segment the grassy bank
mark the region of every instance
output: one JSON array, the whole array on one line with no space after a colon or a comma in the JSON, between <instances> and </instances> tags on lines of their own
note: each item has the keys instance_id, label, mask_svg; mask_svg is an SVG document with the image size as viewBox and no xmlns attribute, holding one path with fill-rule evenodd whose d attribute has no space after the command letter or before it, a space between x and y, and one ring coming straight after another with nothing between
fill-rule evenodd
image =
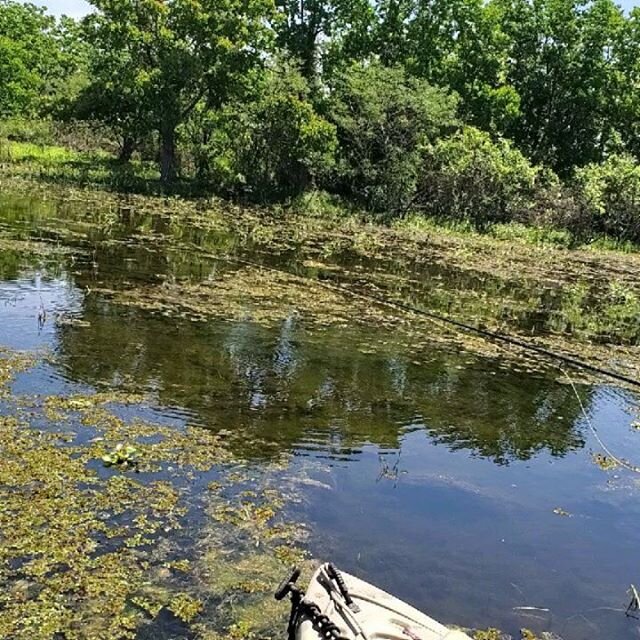
<instances>
[{"instance_id":1,"label":"grassy bank","mask_svg":"<svg viewBox=\"0 0 640 640\"><path fill-rule=\"evenodd\" d=\"M169 189L160 182L160 175L154 162L137 160L122 164L110 153L103 151L79 151L63 146L14 141L0 138L0 176L4 181L10 178L36 180L42 183L81 188L97 188L129 194L207 198L209 189L194 180L180 180ZM514 243L549 246L562 249L585 249L634 253L640 251L640 246L628 241L623 241L604 235L595 235L585 239L584 234L577 235L568 230L542 226L531 226L516 222L489 225L481 231L469 222L430 218L411 213L389 224L396 230L413 234L443 234L455 236L476 236ZM378 217L359 209L335 196L321 192L311 192L283 205L276 206L275 210L280 213L285 210L314 218L326 218L334 221L351 217L363 222L389 226Z\"/></svg>"}]
</instances>

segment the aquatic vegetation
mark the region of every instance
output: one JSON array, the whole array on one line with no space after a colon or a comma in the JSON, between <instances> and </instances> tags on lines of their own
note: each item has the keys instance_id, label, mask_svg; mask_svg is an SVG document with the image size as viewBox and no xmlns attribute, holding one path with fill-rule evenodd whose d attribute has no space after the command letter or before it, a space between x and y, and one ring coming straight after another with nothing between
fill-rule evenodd
<instances>
[{"instance_id":1,"label":"aquatic vegetation","mask_svg":"<svg viewBox=\"0 0 640 640\"><path fill-rule=\"evenodd\" d=\"M216 202L118 196L90 190L36 190L32 204L0 230L0 248L11 249L10 277L32 277L35 269L48 269L77 292L83 314L51 317L69 378L96 385L97 393L13 398L9 381L35 359L8 351L0 353L0 389L25 443L58 479L34 488L23 478L0 492L14 492L12 517L35 490L34 508L52 516L43 523L33 515L18 531L44 526L43 534L77 548L73 556L50 545L60 565L48 565L37 542L18 558L19 544L8 539L0 584L7 592L0 617L17 638L37 637L33 629L62 629L70 639L95 628L96 637L121 638L170 614L202 638L265 638L281 628L287 610L272 600L271 590L288 564L313 565L305 551L306 527L284 517L296 493L281 477L288 462L277 453L300 437L300 423L324 423L327 416L354 415L354 424L334 436L336 456L369 442L397 448L399 431L375 423L381 413L409 409L424 421L429 438L453 449L464 447L499 464L532 457L544 449L557 457L584 444L566 388L550 394L546 387L556 366L515 346L506 347L399 308L394 299L501 332L526 335L526 340L636 374L640 359L632 345L639 264L636 256L602 256L474 236L470 239L432 229L379 228L357 218L307 219L296 213L233 207ZM154 404L191 408L189 394L198 395L195 406L222 406L201 419L212 431L183 424L154 424ZM268 435L264 431L253 402L280 409L285 419ZM630 322L608 336L594 324L575 329L591 313L614 325L622 316ZM509 389L503 405L502 371L529 383L522 391ZM418 383L447 401L408 401ZM318 353L329 350L338 374L317 371ZM21 225L45 198L47 211L33 229ZM276 461L258 471L245 457L255 456ZM494 385L472 372L480 366L496 376ZM267 363L253 347L269 340ZM478 416L468 416L468 397L473 396ZM357 424L357 412L366 413L367 427ZM65 529L78 523L82 539ZM373 302L369 294L388 300L389 304ZM112 596L105 598L100 589L108 585ZM394 384L393 397L381 397ZM531 371L547 373L524 378Z\"/></svg>"},{"instance_id":2,"label":"aquatic vegetation","mask_svg":"<svg viewBox=\"0 0 640 640\"><path fill-rule=\"evenodd\" d=\"M473 636L475 640L503 640L504 636L498 629L493 628L489 628L485 630L479 630L475 631Z\"/></svg>"},{"instance_id":3,"label":"aquatic vegetation","mask_svg":"<svg viewBox=\"0 0 640 640\"><path fill-rule=\"evenodd\" d=\"M615 469L619 467L619 463L615 460L608 456L600 453L594 453L592 457L593 462L603 470L606 471L610 471Z\"/></svg>"},{"instance_id":4,"label":"aquatic vegetation","mask_svg":"<svg viewBox=\"0 0 640 640\"><path fill-rule=\"evenodd\" d=\"M0 543L0 580L2 587L0 618L0 636L20 638L46 638L63 633L68 637L133 637L132 631L141 620L129 607L127 600L143 586L149 561L137 552L136 547L154 542L152 536L161 530L168 531L179 526L176 510L177 494L169 486L153 482L145 485L120 477L101 480L87 468L79 450L58 445L58 434L38 432L15 418L4 418L0 430L0 448L4 462L0 471L0 527L3 533ZM15 592L16 586L23 586L20 596Z\"/></svg>"},{"instance_id":5,"label":"aquatic vegetation","mask_svg":"<svg viewBox=\"0 0 640 640\"><path fill-rule=\"evenodd\" d=\"M135 447L119 443L113 450L102 456L103 463L107 466L117 466L125 468L134 468L137 464L137 460L140 454L139 450Z\"/></svg>"},{"instance_id":6,"label":"aquatic vegetation","mask_svg":"<svg viewBox=\"0 0 640 640\"><path fill-rule=\"evenodd\" d=\"M498 240L487 236L411 226L390 228L369 224L354 212L346 216L314 217L296 209L239 207L216 199L191 200L115 194L97 190L62 187L45 187L36 182L2 178L14 193L49 203L51 220L42 219L37 227L79 253L91 246L99 248L89 273L80 270L77 278L88 294L167 316L202 321L212 318L249 321L268 326L301 312L306 323L316 326L347 326L355 322L372 326L403 327L408 347L419 361L427 344L450 345L489 357L527 359L527 367L548 368L549 363L435 322L362 298L362 294L414 304L444 316L500 332L523 336L526 340L565 355L576 356L631 377L640 376L640 358L633 346L640 335L636 301L640 295L640 257L633 254L576 250ZM94 277L113 251L138 263L141 256L154 255L160 270L150 271L141 286ZM277 274L259 266L264 255L284 273ZM584 288L587 296L575 297Z\"/></svg>"},{"instance_id":7,"label":"aquatic vegetation","mask_svg":"<svg viewBox=\"0 0 640 640\"><path fill-rule=\"evenodd\" d=\"M609 343L622 343L635 344L640 334L640 297L634 287L617 282L610 283L608 287L597 289L584 282L567 287L565 297L553 323L559 331L581 335L593 340Z\"/></svg>"},{"instance_id":8,"label":"aquatic vegetation","mask_svg":"<svg viewBox=\"0 0 640 640\"><path fill-rule=\"evenodd\" d=\"M268 479L228 453L217 436L202 429L170 427L118 417L111 409L136 405L142 397L109 391L84 395L21 399L8 394L5 398L16 414L0 417L0 558L0 636L19 639L52 637L117 639L134 638L141 625L151 624L163 608L210 638L223 630L258 629L278 621L271 606L273 582L285 568L277 552L283 544L293 549L303 538L304 527L282 521L280 514L289 499ZM216 467L218 475L203 513L204 535L175 538L189 509L198 508L179 486L197 470L206 471ZM7 351L3 353L5 385L13 374L35 361ZM136 477L118 473L115 468L135 465L142 473ZM115 471L102 473L92 463L106 458ZM286 468L285 460L273 466L273 471ZM97 435L89 439L83 433L88 429Z\"/></svg>"},{"instance_id":9,"label":"aquatic vegetation","mask_svg":"<svg viewBox=\"0 0 640 640\"><path fill-rule=\"evenodd\" d=\"M185 622L190 622L202 611L203 607L202 603L197 599L192 597L187 594L179 593L170 600L168 607L176 616Z\"/></svg>"},{"instance_id":10,"label":"aquatic vegetation","mask_svg":"<svg viewBox=\"0 0 640 640\"><path fill-rule=\"evenodd\" d=\"M13 352L3 348L0 345L0 399L8 394L7 387L16 374L26 370L34 364L34 358L31 354Z\"/></svg>"},{"instance_id":11,"label":"aquatic vegetation","mask_svg":"<svg viewBox=\"0 0 640 640\"><path fill-rule=\"evenodd\" d=\"M120 291L108 290L94 290L99 294L107 296L116 303L154 311L169 316L186 317L193 320L202 320L214 317L230 320L244 320L268 326L291 317L300 318L308 323L322 326L333 325L345 326L354 321L361 323L372 322L391 325L402 324L403 319L392 316L383 309L367 304L362 304L337 290L319 286L310 288L307 283L294 275L250 266L223 273L219 278L199 283L177 282ZM354 315L354 305L358 311Z\"/></svg>"}]
</instances>

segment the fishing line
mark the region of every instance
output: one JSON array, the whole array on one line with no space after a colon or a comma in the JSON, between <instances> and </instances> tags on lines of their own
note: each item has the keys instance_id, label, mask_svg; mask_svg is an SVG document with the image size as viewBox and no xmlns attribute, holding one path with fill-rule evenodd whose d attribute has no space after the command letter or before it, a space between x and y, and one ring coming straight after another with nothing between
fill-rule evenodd
<instances>
[{"instance_id":1,"label":"fishing line","mask_svg":"<svg viewBox=\"0 0 640 640\"><path fill-rule=\"evenodd\" d=\"M633 379L622 374L593 365L578 359L577 357L560 354L544 347L531 344L521 339L477 327L461 321L457 320L404 303L391 300L379 295L354 291L346 286L292 273L286 270L261 264L247 259L215 256L219 259L248 266L288 277L293 277L326 289L335 292L424 317L433 322L444 324L469 333L474 333L488 339L520 347L525 350L533 352L591 372L600 374L640 388L640 381ZM617 457L604 443L593 424L580 397L574 382L566 370L559 366L558 368L567 379L577 399L584 418L592 434L604 452L620 466L632 472L640 474L640 467L635 466Z\"/></svg>"},{"instance_id":2,"label":"fishing line","mask_svg":"<svg viewBox=\"0 0 640 640\"><path fill-rule=\"evenodd\" d=\"M473 333L487 339L512 345L590 372L599 374L633 386L640 388L640 381L617 372L594 365L579 359L572 355L565 355L539 345L532 344L522 339L474 326L465 322L444 316L435 312L429 311L398 301L390 300L380 295L369 293L357 292L343 285L292 273L280 268L263 265L246 259L238 258L225 258L230 261L250 266L290 277L295 277L305 282L312 283L325 289L413 314L426 318L431 321L446 324L464 332Z\"/></svg>"},{"instance_id":3,"label":"fishing line","mask_svg":"<svg viewBox=\"0 0 640 640\"><path fill-rule=\"evenodd\" d=\"M600 437L588 414L580 397L573 381L567 372L559 366L560 371L565 375L579 403L582 414L594 437L600 446L610 458L620 466L628 470L636 473L640 473L640 467L635 466L619 458L608 448Z\"/></svg>"}]
</instances>

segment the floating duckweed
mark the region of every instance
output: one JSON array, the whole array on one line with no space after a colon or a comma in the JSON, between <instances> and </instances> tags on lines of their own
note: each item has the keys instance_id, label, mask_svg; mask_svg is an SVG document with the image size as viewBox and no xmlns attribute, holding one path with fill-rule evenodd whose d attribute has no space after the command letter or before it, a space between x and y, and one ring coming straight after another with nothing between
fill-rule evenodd
<instances>
[{"instance_id":1,"label":"floating duckweed","mask_svg":"<svg viewBox=\"0 0 640 640\"><path fill-rule=\"evenodd\" d=\"M592 459L595 464L605 471L610 471L615 469L619 466L618 462L609 456L600 453L592 454Z\"/></svg>"},{"instance_id":2,"label":"floating duckweed","mask_svg":"<svg viewBox=\"0 0 640 640\"><path fill-rule=\"evenodd\" d=\"M134 639L141 626L150 622L164 609L170 610L203 638L226 638L244 628L254 633L283 624L287 610L275 606L270 592L284 570L280 546L292 549L304 538L305 528L282 520L281 512L287 500L267 476L286 470L287 456L273 463L265 476L229 452L217 435L202 429L157 425L135 419L127 422L106 408L110 405L134 405L141 396L101 393L66 397L50 396L40 402L29 399L28 412L0 417L0 531L0 636L24 640L48 640L56 636L79 640L90 637L102 640ZM212 483L197 540L182 542L184 518L192 505L177 484L192 478L195 470L207 471L217 466L218 479ZM143 474L134 476L96 467L95 462L104 456L116 468L135 461ZM32 363L31 359L3 351L3 362L12 362L11 373ZM160 477L152 475L163 468L171 472ZM20 398L6 397L18 407ZM95 437L83 434L88 428ZM189 547L195 543L199 553Z\"/></svg>"},{"instance_id":3,"label":"floating duckweed","mask_svg":"<svg viewBox=\"0 0 640 640\"><path fill-rule=\"evenodd\" d=\"M199 283L181 282L167 282L161 285L122 290L95 290L95 292L111 298L114 303L145 309L167 315L202 320L214 317L230 320L250 320L255 323L266 326L296 316L308 323L318 326L340 325L346 326L356 321L362 323L372 322L380 326L394 326L405 323L403 318L389 313L386 309L357 301L339 291L321 287L310 288L308 283L296 276L277 271L248 266L224 273L217 279ZM354 314L354 305L359 312Z\"/></svg>"},{"instance_id":4,"label":"floating duckweed","mask_svg":"<svg viewBox=\"0 0 640 640\"><path fill-rule=\"evenodd\" d=\"M188 595L189 594L180 593L173 597L170 602L168 608L179 618L185 622L190 622L203 610L203 604L199 600Z\"/></svg>"},{"instance_id":5,"label":"floating duckweed","mask_svg":"<svg viewBox=\"0 0 640 640\"><path fill-rule=\"evenodd\" d=\"M50 421L60 421L68 418L68 414L74 412L86 412L95 408L110 404L131 405L142 403L145 399L141 395L116 392L104 392L84 395L60 396L50 396L44 399L44 408L45 414Z\"/></svg>"},{"instance_id":6,"label":"floating duckweed","mask_svg":"<svg viewBox=\"0 0 640 640\"><path fill-rule=\"evenodd\" d=\"M485 630L479 630L475 631L474 636L474 640L503 640L504 636L498 629L494 628L489 628Z\"/></svg>"},{"instance_id":7,"label":"floating duckweed","mask_svg":"<svg viewBox=\"0 0 640 640\"><path fill-rule=\"evenodd\" d=\"M104 482L87 469L83 460L73 448L58 448L55 435L34 431L14 418L3 418L0 433L0 450L4 459L0 471L0 529L4 532L0 548L0 636L16 638L48 638L57 634L70 638L92 637L119 638L133 637L133 631L142 620L129 610L129 600L144 583L146 572L145 561L135 550L142 533L130 518L133 513L146 513L155 531L174 521L175 500L170 499L166 487L158 498L155 484L144 486L128 480L113 478ZM20 580L27 580L31 586L16 598L10 586ZM118 517L124 518L124 523L113 538L109 536Z\"/></svg>"},{"instance_id":8,"label":"floating duckweed","mask_svg":"<svg viewBox=\"0 0 640 640\"><path fill-rule=\"evenodd\" d=\"M187 559L181 559L177 560L173 560L164 564L164 566L170 569L184 573L188 573L191 568L191 562Z\"/></svg>"},{"instance_id":9,"label":"floating duckweed","mask_svg":"<svg viewBox=\"0 0 640 640\"><path fill-rule=\"evenodd\" d=\"M0 347L0 398L7 396L9 392L7 388L9 384L17 374L26 370L33 365L34 359L31 355L20 353L10 352Z\"/></svg>"}]
</instances>

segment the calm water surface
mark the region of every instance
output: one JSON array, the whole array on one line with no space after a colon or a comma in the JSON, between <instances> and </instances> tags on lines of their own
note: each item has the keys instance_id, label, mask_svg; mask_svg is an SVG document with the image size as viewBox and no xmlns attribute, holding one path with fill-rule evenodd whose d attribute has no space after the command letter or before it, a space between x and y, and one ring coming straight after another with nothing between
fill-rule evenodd
<instances>
[{"instance_id":1,"label":"calm water surface","mask_svg":"<svg viewBox=\"0 0 640 640\"><path fill-rule=\"evenodd\" d=\"M640 583L640 507L638 477L624 471L604 472L591 461L599 450L571 387L557 383L555 374L530 373L452 349L434 349L419 361L401 351L369 349L380 329L356 327L311 328L294 314L268 328L247 320L195 322L114 305L91 289L126 287L182 277L194 282L210 278L233 266L162 243L169 231L163 218L123 211L115 222L100 227L81 204L62 205L4 196L0 200L0 230L7 238L44 239L67 250L56 258L10 249L0 251L0 345L27 350L50 349L55 360L18 377L15 391L63 393L102 386L152 391L158 399L157 412L169 419L179 415L207 429L234 431L237 453L265 463L284 451L294 454L293 468L312 469L294 514L311 526L310 549L315 557L328 559L394 593L442 621L472 627L496 626L514 634L522 627L553 631L567 640L602 638L640 639L640 623L623 615L629 583ZM590 418L610 447L620 455L640 462L639 434L630 426L637 418L638 398L624 390L603 386L579 389ZM227 234L184 228L180 236L224 254L251 256L291 269L302 269L295 252L274 257ZM419 286L425 291L427 274L418 274ZM46 308L47 321L40 327L37 316ZM446 287L448 274L440 272L437 281ZM372 265L360 264L363 279ZM571 517L554 514L559 507Z\"/></svg>"}]
</instances>

